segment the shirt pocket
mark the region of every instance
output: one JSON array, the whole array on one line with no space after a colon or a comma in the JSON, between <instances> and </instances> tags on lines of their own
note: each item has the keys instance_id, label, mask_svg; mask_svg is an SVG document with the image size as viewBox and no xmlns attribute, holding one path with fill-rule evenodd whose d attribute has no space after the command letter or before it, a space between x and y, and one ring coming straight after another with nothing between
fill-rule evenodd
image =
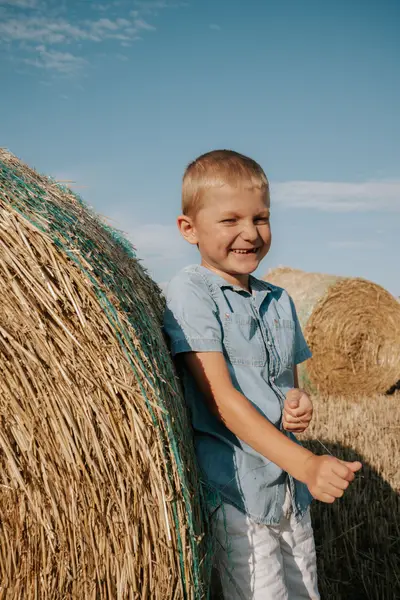
<instances>
[{"instance_id":1,"label":"shirt pocket","mask_svg":"<svg viewBox=\"0 0 400 600\"><path fill-rule=\"evenodd\" d=\"M275 318L273 321L273 332L274 344L280 358L282 365L288 367L292 368L294 364L295 329L295 322L291 319Z\"/></svg>"},{"instance_id":2,"label":"shirt pocket","mask_svg":"<svg viewBox=\"0 0 400 600\"><path fill-rule=\"evenodd\" d=\"M223 322L224 326L224 343L225 349L231 363L239 365L265 366L267 358L265 346L257 319L251 315L235 313L225 313Z\"/></svg>"}]
</instances>

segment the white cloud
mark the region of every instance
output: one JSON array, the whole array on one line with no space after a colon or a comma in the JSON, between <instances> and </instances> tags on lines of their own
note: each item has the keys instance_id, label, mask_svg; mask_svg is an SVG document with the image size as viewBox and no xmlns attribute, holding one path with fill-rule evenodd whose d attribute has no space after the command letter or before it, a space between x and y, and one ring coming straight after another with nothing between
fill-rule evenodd
<instances>
[{"instance_id":1,"label":"white cloud","mask_svg":"<svg viewBox=\"0 0 400 600\"><path fill-rule=\"evenodd\" d=\"M143 13L150 13L157 14L161 10L171 8L179 8L188 6L188 3L186 1L174 0L135 0L134 5Z\"/></svg>"},{"instance_id":2,"label":"white cloud","mask_svg":"<svg viewBox=\"0 0 400 600\"><path fill-rule=\"evenodd\" d=\"M97 29L101 32L103 32L103 30L109 30L114 31L119 29L119 24L107 18L103 18L91 24L93 29ZM128 25L130 24L128 21Z\"/></svg>"},{"instance_id":3,"label":"white cloud","mask_svg":"<svg viewBox=\"0 0 400 600\"><path fill-rule=\"evenodd\" d=\"M53 50L47 50L45 46L40 46L37 48L38 54L36 58L28 59L30 58L24 59L25 64L39 68L54 70L64 74L70 74L83 67L87 62L82 58L74 55L68 52L61 52Z\"/></svg>"},{"instance_id":4,"label":"white cloud","mask_svg":"<svg viewBox=\"0 0 400 600\"><path fill-rule=\"evenodd\" d=\"M134 23L136 28L139 30L141 30L154 31L156 28L142 19L135 19Z\"/></svg>"},{"instance_id":5,"label":"white cloud","mask_svg":"<svg viewBox=\"0 0 400 600\"><path fill-rule=\"evenodd\" d=\"M212 23L209 26L209 27L211 30L220 31L221 29L221 28L218 24Z\"/></svg>"},{"instance_id":6,"label":"white cloud","mask_svg":"<svg viewBox=\"0 0 400 600\"><path fill-rule=\"evenodd\" d=\"M152 223L137 225L128 221L125 216L121 213L105 219L112 227L122 230L126 237L131 241L137 252L138 257L149 271L154 280L164 282L172 277L173 274L186 265L198 261L197 248L186 242L181 236L176 225L165 225L158 223Z\"/></svg>"},{"instance_id":7,"label":"white cloud","mask_svg":"<svg viewBox=\"0 0 400 600\"><path fill-rule=\"evenodd\" d=\"M338 212L383 211L400 211L400 180L373 180L360 183L346 182L298 181L293 181L271 184L272 201L279 205L296 208L310 208L323 211Z\"/></svg>"},{"instance_id":8,"label":"white cloud","mask_svg":"<svg viewBox=\"0 0 400 600\"><path fill-rule=\"evenodd\" d=\"M104 14L95 15L101 18L78 20L62 11L61 4L51 10L46 10L46 4L41 0L0 0L1 17L0 22L0 51L7 53L15 59L34 67L51 69L63 73L71 73L79 69L87 62L80 56L87 56L88 44L97 45L110 40L121 46L127 47L140 38L140 34L155 31L156 27L144 17L145 13L150 13L149 8L166 8L175 5L163 0L156 2L143 2L144 9L129 10L133 7L116 1L109 4L114 11L105 16L106 4L97 4L96 9ZM39 9L34 12L23 10L29 7ZM45 47L45 50L38 50L39 45ZM16 12L13 8L21 9Z\"/></svg>"},{"instance_id":9,"label":"white cloud","mask_svg":"<svg viewBox=\"0 0 400 600\"><path fill-rule=\"evenodd\" d=\"M113 20L105 18L93 21L86 21L78 25L74 25L64 19L53 19L46 17L19 17L17 18L9 18L0 24L0 37L2 41L15 42L40 42L48 44L57 44L64 43L69 44L73 42L84 41L100 42L110 39L129 39L133 38L142 30L154 30L153 26L142 19L133 19L129 22L126 18Z\"/></svg>"},{"instance_id":10,"label":"white cloud","mask_svg":"<svg viewBox=\"0 0 400 600\"><path fill-rule=\"evenodd\" d=\"M37 9L40 5L40 4L39 0L0 0L0 6L8 6L18 8Z\"/></svg>"},{"instance_id":11,"label":"white cloud","mask_svg":"<svg viewBox=\"0 0 400 600\"><path fill-rule=\"evenodd\" d=\"M335 249L345 249L343 250L352 249L375 249L382 248L383 246L382 242L378 242L373 240L367 240L363 241L359 240L338 240L336 241L332 241L328 243L328 247Z\"/></svg>"},{"instance_id":12,"label":"white cloud","mask_svg":"<svg viewBox=\"0 0 400 600\"><path fill-rule=\"evenodd\" d=\"M52 44L69 43L73 41L79 41L86 40L99 41L99 38L92 32L96 32L96 25L92 24L90 28L84 28L70 24L66 19L51 19L47 17L19 17L17 18L10 18L0 23L0 40L8 42L26 43L33 42L41 42L47 44Z\"/></svg>"},{"instance_id":13,"label":"white cloud","mask_svg":"<svg viewBox=\"0 0 400 600\"><path fill-rule=\"evenodd\" d=\"M129 27L131 24L132 23L128 20L124 18L117 18L116 20L116 24L122 27Z\"/></svg>"},{"instance_id":14,"label":"white cloud","mask_svg":"<svg viewBox=\"0 0 400 600\"><path fill-rule=\"evenodd\" d=\"M110 5L97 3L91 3L90 6L93 10L98 10L96 11L104 12L108 11L111 7Z\"/></svg>"},{"instance_id":15,"label":"white cloud","mask_svg":"<svg viewBox=\"0 0 400 600\"><path fill-rule=\"evenodd\" d=\"M164 282L159 282L158 285L164 294L166 292L168 285L168 281L162 281Z\"/></svg>"},{"instance_id":16,"label":"white cloud","mask_svg":"<svg viewBox=\"0 0 400 600\"><path fill-rule=\"evenodd\" d=\"M180 257L187 249L188 244L183 239L180 235L176 226L153 223L154 224L146 224L129 228L126 233L138 251L138 255L144 259L151 259L151 261L165 261L167 256L169 261Z\"/></svg>"}]
</instances>

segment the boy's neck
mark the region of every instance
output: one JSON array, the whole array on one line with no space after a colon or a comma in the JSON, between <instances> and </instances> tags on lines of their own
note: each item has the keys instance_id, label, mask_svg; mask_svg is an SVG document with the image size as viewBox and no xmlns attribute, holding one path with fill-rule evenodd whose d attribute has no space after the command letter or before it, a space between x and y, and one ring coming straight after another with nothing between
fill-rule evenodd
<instances>
[{"instance_id":1,"label":"boy's neck","mask_svg":"<svg viewBox=\"0 0 400 600\"><path fill-rule=\"evenodd\" d=\"M206 261L202 260L201 263L202 266L215 273L224 279L231 284L242 288L251 293L249 278L249 274L239 275L234 275L223 271L213 266L209 265Z\"/></svg>"}]
</instances>

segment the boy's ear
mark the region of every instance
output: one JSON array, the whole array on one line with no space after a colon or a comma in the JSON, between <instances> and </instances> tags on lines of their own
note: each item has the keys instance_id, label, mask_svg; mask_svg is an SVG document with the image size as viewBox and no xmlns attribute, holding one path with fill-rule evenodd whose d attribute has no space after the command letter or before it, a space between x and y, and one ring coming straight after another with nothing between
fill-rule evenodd
<instances>
[{"instance_id":1,"label":"boy's ear","mask_svg":"<svg viewBox=\"0 0 400 600\"><path fill-rule=\"evenodd\" d=\"M183 238L191 244L196 245L198 242L197 235L194 223L192 218L186 215L180 215L177 219L178 228Z\"/></svg>"}]
</instances>

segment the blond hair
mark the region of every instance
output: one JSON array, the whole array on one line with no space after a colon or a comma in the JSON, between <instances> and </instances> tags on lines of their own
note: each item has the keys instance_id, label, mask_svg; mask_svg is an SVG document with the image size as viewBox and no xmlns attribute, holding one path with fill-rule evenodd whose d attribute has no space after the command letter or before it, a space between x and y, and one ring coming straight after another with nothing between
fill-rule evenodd
<instances>
[{"instance_id":1,"label":"blond hair","mask_svg":"<svg viewBox=\"0 0 400 600\"><path fill-rule=\"evenodd\" d=\"M230 150L215 150L202 155L189 164L184 173L182 188L182 214L193 216L199 209L201 205L201 200L207 190L214 187L220 187L226 184L236 186L246 184L253 188L259 189L269 195L269 185L268 180L261 166L251 158Z\"/></svg>"}]
</instances>

